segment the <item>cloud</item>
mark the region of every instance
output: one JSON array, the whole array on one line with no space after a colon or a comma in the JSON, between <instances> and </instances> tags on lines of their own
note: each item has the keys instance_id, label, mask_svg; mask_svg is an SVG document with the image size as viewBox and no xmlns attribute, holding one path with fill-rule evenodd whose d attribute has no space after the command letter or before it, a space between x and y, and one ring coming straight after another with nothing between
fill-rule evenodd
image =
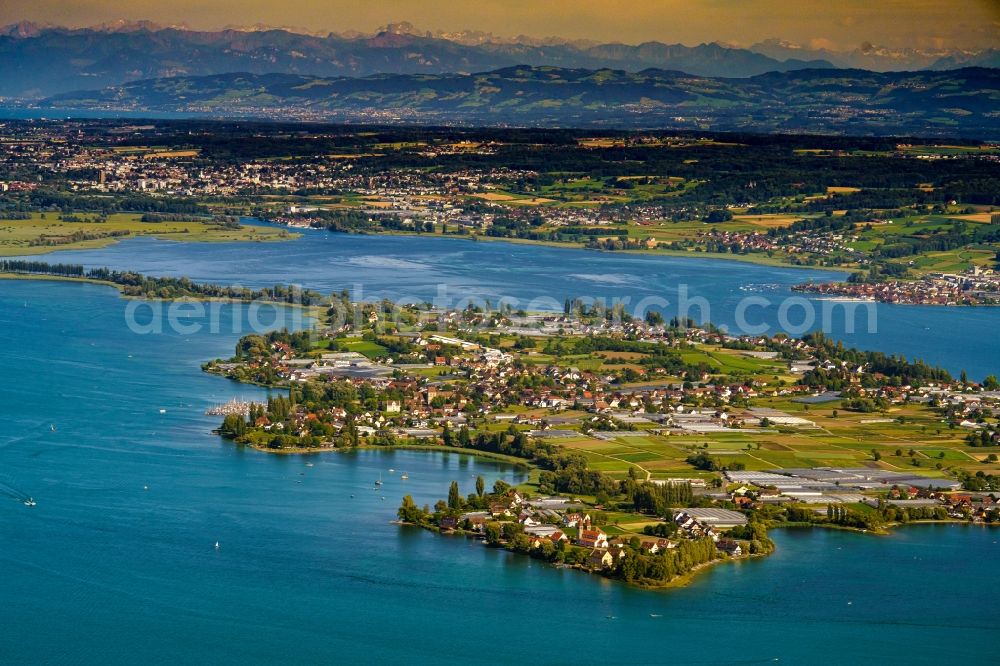
<instances>
[{"instance_id":1,"label":"cloud","mask_svg":"<svg viewBox=\"0 0 1000 666\"><path fill-rule=\"evenodd\" d=\"M833 51L838 49L838 45L831 40L824 37L817 37L809 40L808 43L809 48L813 50L829 50Z\"/></svg>"}]
</instances>

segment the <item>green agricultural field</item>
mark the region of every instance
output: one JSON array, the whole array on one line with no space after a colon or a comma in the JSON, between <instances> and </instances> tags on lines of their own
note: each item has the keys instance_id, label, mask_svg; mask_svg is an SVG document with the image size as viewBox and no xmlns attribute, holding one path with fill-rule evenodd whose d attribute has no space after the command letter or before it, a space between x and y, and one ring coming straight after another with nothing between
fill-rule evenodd
<instances>
[{"instance_id":1,"label":"green agricultural field","mask_svg":"<svg viewBox=\"0 0 1000 666\"><path fill-rule=\"evenodd\" d=\"M340 350L359 353L371 359L381 358L387 356L388 352L387 348L374 342L362 340L352 340L348 341L343 341L339 343Z\"/></svg>"},{"instance_id":2,"label":"green agricultural field","mask_svg":"<svg viewBox=\"0 0 1000 666\"><path fill-rule=\"evenodd\" d=\"M239 241L256 242L286 240L299 236L283 229L245 225L237 230L205 222L141 222L141 216L133 214L112 214L103 222L98 222L95 214L66 214L66 217L80 218L81 222L65 221L59 213L35 213L27 220L0 219L0 256L37 255L65 249L89 249L107 246L128 237L145 236L189 242L226 242Z\"/></svg>"},{"instance_id":3,"label":"green agricultural field","mask_svg":"<svg viewBox=\"0 0 1000 666\"><path fill-rule=\"evenodd\" d=\"M685 350L681 352L681 357L686 363L693 364L705 363L717 367L722 374L764 374L787 375L787 364L781 361L751 357L739 351L715 347L711 349L703 349Z\"/></svg>"},{"instance_id":4,"label":"green agricultural field","mask_svg":"<svg viewBox=\"0 0 1000 666\"><path fill-rule=\"evenodd\" d=\"M837 402L809 406L783 399L760 399L754 404L774 408L812 421L816 427L790 427L687 434L656 434L652 429L621 434L609 440L584 436L553 441L584 456L589 466L618 478L625 478L630 468L649 478L693 478L711 476L687 464L686 459L694 453L706 453L722 466L742 465L747 470L812 467L874 467L935 477L944 476L955 470L995 472L1000 465L984 462L989 450L967 447L965 440L966 431L945 428L938 416L925 406L905 405L894 407L885 415L848 412Z\"/></svg>"}]
</instances>

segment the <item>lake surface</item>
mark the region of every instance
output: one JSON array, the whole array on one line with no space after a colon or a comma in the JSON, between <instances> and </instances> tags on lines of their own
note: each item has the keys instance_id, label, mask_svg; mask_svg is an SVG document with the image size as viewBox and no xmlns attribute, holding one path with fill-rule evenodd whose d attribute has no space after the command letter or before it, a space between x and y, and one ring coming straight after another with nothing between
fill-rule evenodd
<instances>
[{"instance_id":1,"label":"lake surface","mask_svg":"<svg viewBox=\"0 0 1000 666\"><path fill-rule=\"evenodd\" d=\"M52 282L0 281L0 378L0 481L36 497L33 509L0 495L0 664L385 663L437 664L451 662L604 664L608 659L639 663L716 664L880 664L993 663L1000 644L992 611L1000 586L994 564L1000 552L1000 532L967 526L918 526L884 537L818 530L775 531L778 551L765 560L714 567L688 588L662 592L642 591L577 572L560 570L459 538L442 537L389 523L404 493L422 503L442 497L453 478L470 491L475 474L516 482L522 477L514 468L454 454L396 451L290 457L237 449L209 433L219 419L202 414L207 407L233 397L262 397L263 391L199 373L201 360L228 354L237 334L134 334L124 326L125 303L110 287ZM227 305L220 315L226 325L235 315ZM371 490L380 473L386 482L382 490Z\"/></svg>"},{"instance_id":2,"label":"lake surface","mask_svg":"<svg viewBox=\"0 0 1000 666\"><path fill-rule=\"evenodd\" d=\"M397 300L432 301L450 308L470 301L495 306L503 298L526 310L561 309L566 298L621 300L630 311L661 310L669 317L680 313L727 327L732 331L758 334L784 331L797 335L819 328L850 345L920 358L957 374L965 368L974 380L1000 371L1000 309L840 303L790 292L794 284L842 279L845 273L765 266L726 260L650 256L466 239L335 234L307 229L300 240L275 243L188 244L140 237L98 250L56 252L45 256L51 261L136 270L154 276L186 276L198 281L261 287L276 284L297 284L326 293L349 288L356 299L392 298ZM847 308L855 308L851 328Z\"/></svg>"}]
</instances>

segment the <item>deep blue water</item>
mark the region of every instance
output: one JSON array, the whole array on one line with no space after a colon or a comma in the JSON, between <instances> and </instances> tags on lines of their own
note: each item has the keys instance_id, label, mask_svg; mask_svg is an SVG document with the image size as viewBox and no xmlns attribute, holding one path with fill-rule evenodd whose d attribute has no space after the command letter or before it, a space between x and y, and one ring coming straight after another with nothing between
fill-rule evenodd
<instances>
[{"instance_id":1,"label":"deep blue water","mask_svg":"<svg viewBox=\"0 0 1000 666\"><path fill-rule=\"evenodd\" d=\"M442 495L453 478L469 489L476 474L517 481L517 470L459 455L401 451L283 457L236 449L208 432L219 420L202 414L206 406L236 396L261 396L263 391L199 373L200 360L228 354L236 334L134 334L123 324L126 305L111 288L67 283L2 281L0 285L0 480L35 496L34 508L0 496L0 664L354 663L602 663L752 664L871 664L994 663L999 642L991 610L1000 588L994 569L1000 532L964 526L915 526L885 537L822 531L776 531L778 552L765 560L715 567L687 588L663 592L644 591L492 550L462 539L442 537L389 523L403 493L427 503ZM220 313L226 332L232 312L227 305ZM382 491L371 490L379 473L386 481Z\"/></svg>"},{"instance_id":2,"label":"deep blue water","mask_svg":"<svg viewBox=\"0 0 1000 666\"><path fill-rule=\"evenodd\" d=\"M853 346L920 358L958 373L965 368L975 380L1000 371L1000 308L967 308L835 303L792 293L790 287L801 282L843 279L843 273L766 266L711 259L662 257L460 239L335 234L308 229L300 240L277 243L192 244L141 238L96 250L55 252L47 260L135 270L152 275L185 275L197 281L256 286L293 283L325 292L349 288L357 299L386 297L456 306L472 300L495 307L502 297L530 310L561 309L566 298L603 298L609 303L618 298L632 311L656 308L671 316L680 313L747 333L805 332L819 328ZM856 307L853 328L847 327L846 307ZM747 303L742 324L737 317L742 303ZM781 307L787 298L794 299L786 312ZM747 297L767 300L748 304Z\"/></svg>"}]
</instances>

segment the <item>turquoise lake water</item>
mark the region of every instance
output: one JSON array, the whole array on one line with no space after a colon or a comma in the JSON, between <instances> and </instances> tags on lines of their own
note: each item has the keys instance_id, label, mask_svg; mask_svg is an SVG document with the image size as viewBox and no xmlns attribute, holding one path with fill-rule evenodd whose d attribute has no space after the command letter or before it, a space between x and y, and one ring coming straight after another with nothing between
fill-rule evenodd
<instances>
[{"instance_id":1,"label":"turquoise lake water","mask_svg":"<svg viewBox=\"0 0 1000 666\"><path fill-rule=\"evenodd\" d=\"M997 634L992 611L1000 586L994 565L1000 552L1000 531L964 526L917 526L883 537L816 530L775 531L778 552L763 560L715 567L686 588L662 592L642 591L463 541L390 524L402 495L411 493L420 504L442 497L453 478L468 492L477 474L517 482L517 469L454 454L397 451L286 457L236 449L208 432L220 419L203 415L205 408L234 397L260 397L266 392L200 373L201 361L232 353L234 308L221 306L221 333L136 335L124 324L127 304L110 287L56 282L0 281L0 481L35 497L33 509L0 495L0 664L354 663L562 663L793 664L996 664ZM237 246L185 246L145 241L83 255L91 264L120 263L154 274L185 273L197 279L277 281L280 273ZM383 238L333 236L326 260L302 243L283 246L290 262L298 249L307 279L320 287L360 275L372 282L382 271L384 289L396 288L387 272L334 256L333 249L354 242L374 256ZM570 280L553 268L556 254L506 260L525 274L550 276L531 285L509 276L501 287L558 290ZM616 255L582 254L589 262L626 262L587 267L589 273L639 274L645 265ZM462 277L487 285L499 270L480 255L465 256ZM736 267L707 263L705 285L743 282ZM483 244L448 244L448 252L478 252ZM414 282L435 284L438 274ZM371 490L380 473L384 489Z\"/></svg>"},{"instance_id":2,"label":"turquoise lake water","mask_svg":"<svg viewBox=\"0 0 1000 666\"><path fill-rule=\"evenodd\" d=\"M975 308L856 304L853 332L846 324L845 305L792 293L790 287L801 282L843 279L844 273L764 266L711 259L662 257L460 239L336 234L308 229L300 240L276 243L180 243L147 238L133 239L103 249L46 254L46 260L134 270L157 276L187 276L196 281L257 286L294 283L326 293L348 288L357 297L439 301L446 306L462 305L470 298L495 305L503 297L516 299L516 305L530 309L561 309L566 298L622 299L631 311L643 303L673 316L682 308L681 288L686 289L687 315L749 333L802 332L819 328L850 345L920 358L958 373L965 368L975 380L1000 371L1000 308ZM750 304L745 310L745 324L757 328L739 329L736 313L747 297L767 300L770 305ZM807 327L802 303L810 307L814 323ZM796 302L783 314L780 304L788 297ZM874 332L868 332L869 310L873 311ZM659 308L657 298L670 303Z\"/></svg>"}]
</instances>

